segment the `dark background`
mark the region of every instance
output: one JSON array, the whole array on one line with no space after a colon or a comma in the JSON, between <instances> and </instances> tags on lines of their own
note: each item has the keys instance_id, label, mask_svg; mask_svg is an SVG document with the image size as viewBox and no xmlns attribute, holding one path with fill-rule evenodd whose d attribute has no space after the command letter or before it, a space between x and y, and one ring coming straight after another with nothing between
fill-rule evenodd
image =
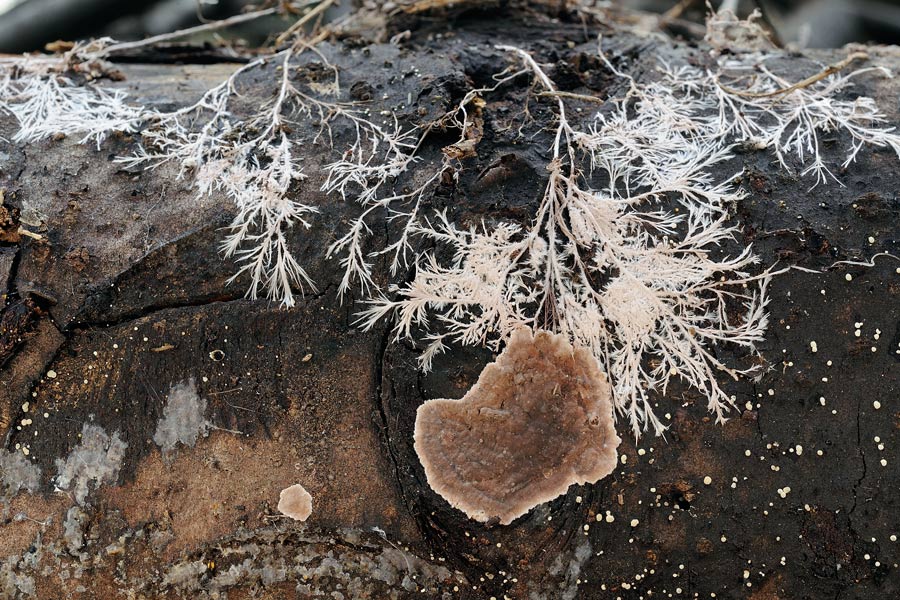
<instances>
[{"instance_id":1,"label":"dark background","mask_svg":"<svg viewBox=\"0 0 900 600\"><path fill-rule=\"evenodd\" d=\"M267 4L240 0L0 0L0 54L41 50L48 42L106 36L128 40L171 31L228 16ZM893 44L900 40L900 2L895 0L726 0L711 2L716 8L731 7L743 18L757 7L780 42L789 46L816 48L838 47L851 42L866 42ZM702 22L707 9L704 0L619 0L622 7L665 13L675 8L683 19ZM255 45L263 43L270 34L284 29L284 22L274 17L248 24L221 34ZM381 0L345 0L344 6L328 11L331 16L347 11L356 4L396 6L396 2ZM208 34L202 41L215 39ZM295 2L300 7L309 3Z\"/></svg>"}]
</instances>

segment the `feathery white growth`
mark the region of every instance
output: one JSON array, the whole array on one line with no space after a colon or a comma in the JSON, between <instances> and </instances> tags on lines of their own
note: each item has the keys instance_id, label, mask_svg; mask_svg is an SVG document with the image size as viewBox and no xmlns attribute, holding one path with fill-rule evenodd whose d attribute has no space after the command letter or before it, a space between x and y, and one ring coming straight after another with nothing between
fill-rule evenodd
<instances>
[{"instance_id":1,"label":"feathery white growth","mask_svg":"<svg viewBox=\"0 0 900 600\"><path fill-rule=\"evenodd\" d=\"M821 157L821 134L843 132L852 142L842 166L850 165L864 146L888 147L900 156L900 137L871 97L843 99L840 94L852 87L854 78L874 72L891 77L890 71L880 67L858 69L847 74L835 73L803 86L792 84L773 72L766 64L773 56L754 55L733 59L719 58L717 70L702 70L686 66L674 68L665 64L662 80L647 87L642 96L662 104L671 99L688 109L697 134L711 140L747 142L758 148L771 149L785 170L791 171L790 159L795 159L804 166L801 175L815 175L815 184L824 183L828 177L839 182ZM846 64L865 55L856 54L841 62Z\"/></svg>"},{"instance_id":2,"label":"feathery white growth","mask_svg":"<svg viewBox=\"0 0 900 600\"><path fill-rule=\"evenodd\" d=\"M144 143L131 157L121 157L116 160L127 166L155 167L170 162L178 165L180 178L192 174L199 196L221 192L235 204L237 211L222 246L225 256L235 256L240 267L232 280L249 273L250 285L247 295L254 299L263 294L288 306L294 305L293 287L316 289L313 282L291 253L286 236L286 231L296 224L308 228L311 224L308 218L317 208L295 201L289 194L292 184L306 178L294 156L293 145L285 130L291 116L299 112L309 112L314 101L297 89L291 81L293 51L287 50L275 56L280 59L279 87L275 99L266 104L245 124L230 113L229 102L239 94L235 83L240 75L265 64L268 59L257 59L240 68L222 83L208 91L194 104L169 113L154 113L142 134Z\"/></svg>"},{"instance_id":3,"label":"feathery white growth","mask_svg":"<svg viewBox=\"0 0 900 600\"><path fill-rule=\"evenodd\" d=\"M749 347L763 338L767 321L764 309L767 274L752 277L746 270L757 261L748 248L729 258L714 258L713 250L734 238L735 228L728 224L728 211L741 196L728 181L714 182L708 169L730 157L726 141L696 134L691 103L659 103L652 94L632 85L631 94L609 115L598 115L589 128L581 129L568 119L564 98L557 96L557 124L547 186L534 220L527 229L503 222L483 232L458 230L443 213L414 227L416 231L454 249L453 260L444 265L431 253L419 261L413 281L396 289L395 299L379 298L360 317L368 327L391 312L396 315L396 336L411 337L422 328L429 344L419 359L425 369L448 342L494 346L521 325L554 330L591 349L610 374L618 413L627 418L636 436L651 426L657 433L664 429L650 405L651 392L663 392L674 376L707 395L710 410L721 420L732 401L716 382L719 370L738 376L711 353L711 345L727 342ZM513 47L501 47L519 58L546 93L556 94L554 83L528 53ZM735 322L727 313L742 304L744 316ZM590 181L606 180L604 189L592 189ZM431 327L435 315L440 327Z\"/></svg>"},{"instance_id":4,"label":"feathery white growth","mask_svg":"<svg viewBox=\"0 0 900 600\"><path fill-rule=\"evenodd\" d=\"M432 129L438 126L456 127L461 133L458 143L465 143L473 125L468 110L469 105L478 100L480 95L493 90L519 76L523 71L497 74L494 86L472 90L451 110L436 122L428 124L416 138L416 130L410 130L404 133L395 124L395 133L388 135L378 128L367 135L372 151L360 155L359 144L354 146L344 159L327 166L328 178L322 189L327 192L338 192L345 201L354 200L364 209L353 221L348 231L328 248L326 256L344 255L340 263L345 272L338 290L340 297L348 291L353 281L357 281L364 295L379 291L372 279L372 259L380 255L391 255L390 274L395 276L401 265L405 268L409 266L408 257L412 250L411 238L418 230L422 202L444 174L450 170L451 156L445 154L443 165L410 191L398 194L383 194L388 184L418 160L416 152ZM397 239L382 250L366 253L363 247L364 240L371 233L366 220L380 208L389 211L388 221L403 221L404 225ZM380 155L376 152L379 142L387 145L387 151ZM407 212L393 208L400 205L411 206Z\"/></svg>"},{"instance_id":5,"label":"feathery white growth","mask_svg":"<svg viewBox=\"0 0 900 600\"><path fill-rule=\"evenodd\" d=\"M99 61L111 39L104 38L93 42L79 43L61 57L24 56L20 58L0 58L0 110L13 115L19 123L19 129L13 139L18 142L35 142L61 135L82 135L81 143L92 142L99 146L108 134L118 131L134 131L144 116L144 110L126 104L127 96L123 91L105 88L90 82L80 86L63 73L102 71L106 68Z\"/></svg>"},{"instance_id":6,"label":"feathery white growth","mask_svg":"<svg viewBox=\"0 0 900 600\"><path fill-rule=\"evenodd\" d=\"M72 81L60 75L41 78L29 78L10 84L12 99L1 103L0 107L11 113L19 121L20 128L13 138L14 141L38 141L51 138L57 135L82 135L81 143L94 142L98 148L108 134L115 131L129 132L134 130L143 116L143 112L126 104L126 94L118 90L111 90L96 86L83 87L74 85Z\"/></svg>"},{"instance_id":7,"label":"feathery white growth","mask_svg":"<svg viewBox=\"0 0 900 600\"><path fill-rule=\"evenodd\" d=\"M713 346L728 343L753 350L767 330L766 288L772 272L748 273L757 260L749 247L723 257L723 246L734 243L737 231L728 214L743 194L730 180L714 180L711 169L731 157L731 145L741 141L772 150L786 170L795 159L821 183L831 174L820 154L820 134L841 129L853 140L845 165L853 160L863 145L888 146L900 155L900 140L870 98L837 99L855 77L878 68L839 74L857 55L793 86L766 67L766 55L755 54L720 61L710 70L662 64L658 81L638 85L629 75L617 71L600 52L608 67L629 84L626 95L584 127L568 120L564 98L538 63L528 53L513 47L498 47L517 56L544 92L557 98L556 129L546 190L534 219L526 228L504 222L462 232L442 212L431 221L420 219L406 228L453 250L453 259L442 263L432 252L419 259L412 282L391 288L394 298L376 297L359 317L367 328L384 316L395 315L395 336L410 338L420 333L428 343L419 360L425 370L449 342L494 347L521 325L553 330L592 350L611 376L618 415L626 417L636 436L651 427L659 434L665 427L652 412L651 395L664 392L674 377L708 397L708 408L721 422L733 402L716 380L720 371L737 378L754 370L729 368L712 351Z\"/></svg>"},{"instance_id":8,"label":"feathery white growth","mask_svg":"<svg viewBox=\"0 0 900 600\"><path fill-rule=\"evenodd\" d=\"M14 115L20 121L16 141L36 142L57 134L82 134L85 141L100 142L113 131L140 131L143 143L132 155L115 159L126 167L152 168L169 163L177 165L180 177L192 177L198 195L222 194L234 203L238 211L222 244L224 255L235 257L240 266L233 279L245 274L250 277L249 298L265 295L291 307L296 289L316 289L310 277L291 253L286 233L294 226L311 227L310 218L318 209L293 199L292 186L305 178L288 128L296 119L317 120L322 126L312 143L324 138L331 145L330 126L338 118L350 124L356 135L339 160L327 166L328 179L323 189L350 197L353 185L364 190L358 200L366 206L395 177L412 163L416 139L411 130L385 129L364 117L353 105L325 100L320 96L340 93L336 70L317 49L309 47L336 75L332 84L309 83L306 92L293 81L294 59L302 50L292 48L249 62L189 106L168 113L128 104L126 93L89 83L77 84L63 73L82 70L84 61L96 63L104 57L109 40L78 47L61 58L48 60L31 57L0 62L0 108ZM240 95L238 77L277 60L279 73L274 97L247 120L231 113L231 101ZM368 265L347 260L347 267L359 266L352 272L368 280Z\"/></svg>"},{"instance_id":9,"label":"feathery white growth","mask_svg":"<svg viewBox=\"0 0 900 600\"><path fill-rule=\"evenodd\" d=\"M365 209L354 221L347 233L333 243L326 252L327 257L346 252L340 262L344 270L344 276L338 290L340 296L347 292L353 280L358 280L365 294L374 286L371 269L372 265L362 250L363 238L371 233L365 219L378 208L389 206L393 202L415 199L417 207L433 178L411 193L396 195L383 193L390 183L416 160L414 155L417 145L413 130L403 131L395 121L394 131L385 130L370 122L354 117L357 139L356 143L345 153L343 158L326 166L328 177L321 190L329 193L338 192L345 202L354 200ZM398 244L392 272L396 272L407 245L404 237Z\"/></svg>"},{"instance_id":10,"label":"feathery white growth","mask_svg":"<svg viewBox=\"0 0 900 600\"><path fill-rule=\"evenodd\" d=\"M710 69L661 64L659 80L639 85L600 56L611 70L629 83L627 94L586 124L569 120L564 98L541 66L528 53L513 47L500 47L516 57L520 68L497 74L495 86L471 92L441 120L418 129L384 128L365 118L350 105L321 99L340 87L310 83L303 89L292 79L295 48L250 62L189 107L166 113L128 105L124 94L91 84L75 85L62 75L103 57L103 43L52 61L32 58L16 62L0 61L0 107L19 118L19 139L32 142L56 133L80 134L98 144L111 130L141 131L144 143L134 155L119 160L129 166L177 165L182 178L191 176L199 194L221 193L235 203L238 211L222 247L251 279L248 296L268 295L291 306L294 289L314 286L290 250L285 233L295 225L307 227L316 208L291 199L293 186L304 178L288 127L296 119L314 119L323 124L314 142L328 134L335 118L350 124L357 134L326 169L324 190L361 205L361 213L325 253L342 257L341 295L355 282L374 297L361 319L369 328L384 315L397 314L396 336L411 337L422 330L429 345L420 358L425 369L449 341L497 347L510 332L523 325L564 333L575 343L591 348L611 376L618 414L627 417L634 431L664 429L651 410L651 398L676 377L707 396L710 409L721 421L731 401L715 379L720 370L736 377L742 373L721 363L710 349L727 341L751 349L766 331L766 285L771 273L749 274L756 259L748 247L724 257L722 247L733 242L736 232L728 213L742 195L729 180L714 180L710 170L730 158L730 146L738 141L771 150L787 170L797 160L818 184L833 176L821 155L821 134L841 130L852 139L845 166L867 145L887 147L900 154L900 138L870 98L844 99L853 79L876 68L842 73L856 55L793 85L767 66L771 55L720 56ZM545 192L531 224L489 223L463 231L443 213L426 217L428 194L451 170L454 153L446 153L443 163L415 178L412 192L394 193L390 184L418 161L417 151L433 127L449 125L460 129L460 148L480 135L468 107L479 97L527 72L533 75L536 87L556 99L556 128ZM231 115L230 101L238 95L238 76L276 60L281 68L273 99L244 121ZM373 257L391 254L391 274L412 263L416 276L387 299L373 282ZM403 225L398 236L381 250L365 250L369 220L378 209ZM448 262L431 253L410 260L414 236L430 238L454 253Z\"/></svg>"},{"instance_id":11,"label":"feathery white growth","mask_svg":"<svg viewBox=\"0 0 900 600\"><path fill-rule=\"evenodd\" d=\"M179 165L181 177L193 172L195 185L201 195L221 191L239 208L221 248L227 256L235 256L241 265L233 280L246 272L251 281L247 296L254 298L264 294L289 306L294 305L293 287L316 289L312 280L292 254L285 232L296 224L309 229L316 208L292 199L291 185L306 178L295 156L294 141L288 135L285 128L297 119L317 120L322 125L313 142L326 139L331 146L330 125L339 118L351 126L355 135L340 159L326 166L327 178L323 191L340 193L347 200L352 186L364 190L358 201L367 206L391 178L392 180L412 162L413 136L399 127L388 130L363 117L352 105L325 100L312 94L339 94L336 70L333 84L310 84L311 93L304 91L292 81L296 51L291 49L247 64L218 86L208 91L197 103L171 113L154 115L151 125L143 131L144 144L134 156L120 159L125 165L157 166L171 161ZM230 114L229 103L238 94L236 80L243 73L273 60L281 62L276 96L245 123ZM345 259L347 270L367 282L370 273L364 260L356 261L358 253ZM327 58L313 48L309 48L330 68ZM342 248L340 239L329 252ZM347 276L341 292L350 284Z\"/></svg>"},{"instance_id":12,"label":"feathery white growth","mask_svg":"<svg viewBox=\"0 0 900 600\"><path fill-rule=\"evenodd\" d=\"M489 336L498 328L505 333L534 322L529 309L537 300L539 291L534 283L538 274L538 264L526 261L516 269L510 268L528 250L528 242L522 239L521 229L514 224L500 223L489 233L481 233L474 230L462 231L456 228L443 213L438 213L435 226L425 219L423 226L415 226L415 233L432 236L455 249L455 256L448 266L441 265L433 254L428 254L419 262L415 279L399 290L403 300L390 301L385 298L375 301L361 316L367 327L371 327L381 318L397 310L397 337L412 337L416 326L422 327L428 324L428 312L436 311L448 332L427 334L430 344L419 358L423 368L429 370L433 356L445 349L445 339L451 338L465 345L488 344L496 348L499 341ZM540 246L543 241L536 237L535 245Z\"/></svg>"}]
</instances>

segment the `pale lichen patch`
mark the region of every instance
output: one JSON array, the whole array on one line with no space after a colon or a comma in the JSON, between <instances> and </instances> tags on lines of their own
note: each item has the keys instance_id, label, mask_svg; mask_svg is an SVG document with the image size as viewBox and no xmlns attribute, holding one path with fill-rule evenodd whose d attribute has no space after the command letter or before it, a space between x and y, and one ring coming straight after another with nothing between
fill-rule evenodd
<instances>
[{"instance_id":1,"label":"pale lichen patch","mask_svg":"<svg viewBox=\"0 0 900 600\"><path fill-rule=\"evenodd\" d=\"M56 459L57 472L56 485L59 490L72 490L78 504L83 505L91 487L97 488L104 483L114 483L117 478L127 445L116 432L110 437L100 426L84 423L82 430L80 444L73 449L65 460Z\"/></svg>"},{"instance_id":2,"label":"pale lichen patch","mask_svg":"<svg viewBox=\"0 0 900 600\"><path fill-rule=\"evenodd\" d=\"M159 422L152 440L159 446L164 454L168 454L180 443L186 446L193 447L199 437L207 435L211 424L204 416L206 409L206 401L199 396L194 379L173 386L169 392L166 405L163 410L163 417Z\"/></svg>"},{"instance_id":3,"label":"pale lichen patch","mask_svg":"<svg viewBox=\"0 0 900 600\"><path fill-rule=\"evenodd\" d=\"M17 452L10 452L4 449L0 449L0 497L10 497L15 495L21 490L36 492L40 482L40 468L31 462L21 454Z\"/></svg>"}]
</instances>

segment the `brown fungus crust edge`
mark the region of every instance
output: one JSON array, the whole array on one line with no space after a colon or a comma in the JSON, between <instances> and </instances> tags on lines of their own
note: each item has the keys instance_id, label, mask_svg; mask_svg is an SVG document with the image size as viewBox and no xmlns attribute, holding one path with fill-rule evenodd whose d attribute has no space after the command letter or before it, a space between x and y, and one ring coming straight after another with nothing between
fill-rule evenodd
<instances>
[{"instance_id":1,"label":"brown fungus crust edge","mask_svg":"<svg viewBox=\"0 0 900 600\"><path fill-rule=\"evenodd\" d=\"M583 348L574 348L564 336L544 331L532 332L524 328L515 332L497 360L484 368L477 382L461 400L443 399L428 400L418 408L413 443L431 488L472 519L485 522L497 517L504 526L536 506L563 494L571 484L594 483L615 470L619 440L615 431L610 387L593 354Z\"/></svg>"}]
</instances>

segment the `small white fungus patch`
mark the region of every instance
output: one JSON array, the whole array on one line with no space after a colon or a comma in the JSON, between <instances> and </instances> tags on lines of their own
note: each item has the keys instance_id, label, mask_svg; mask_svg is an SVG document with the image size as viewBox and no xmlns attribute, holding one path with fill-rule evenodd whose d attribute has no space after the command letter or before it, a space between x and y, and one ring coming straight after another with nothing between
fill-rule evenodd
<instances>
[{"instance_id":1,"label":"small white fungus patch","mask_svg":"<svg viewBox=\"0 0 900 600\"><path fill-rule=\"evenodd\" d=\"M305 521L310 515L312 511L312 500L311 496L301 484L295 484L281 491L277 509L283 514L297 521Z\"/></svg>"}]
</instances>

